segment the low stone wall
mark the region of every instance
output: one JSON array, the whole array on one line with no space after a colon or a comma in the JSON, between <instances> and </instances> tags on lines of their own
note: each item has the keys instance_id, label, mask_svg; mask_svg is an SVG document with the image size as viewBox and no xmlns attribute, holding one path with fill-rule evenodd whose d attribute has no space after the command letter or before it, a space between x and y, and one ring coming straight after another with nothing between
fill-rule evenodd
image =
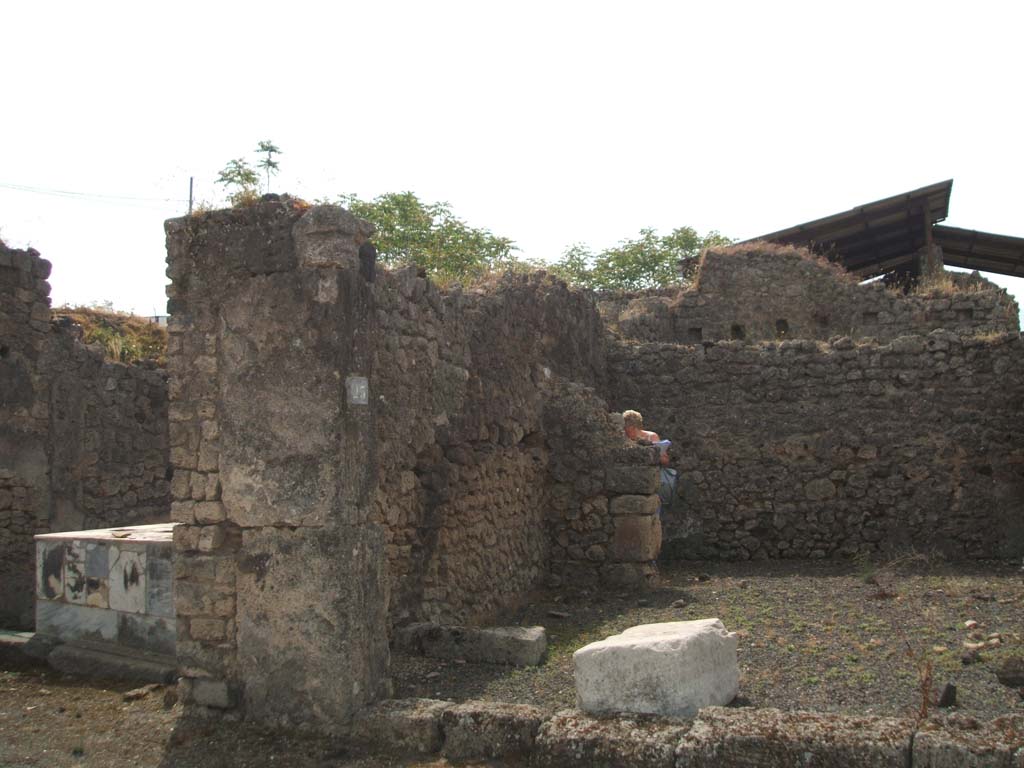
<instances>
[{"instance_id":1,"label":"low stone wall","mask_svg":"<svg viewBox=\"0 0 1024 768\"><path fill-rule=\"evenodd\" d=\"M859 717L771 709L707 707L693 721L623 715L597 719L570 709L551 715L531 706L479 701L461 703L416 699L385 701L358 717L351 734L355 741L388 752L423 756L439 754L451 760L517 760L529 765L556 768L618 768L626 765L641 768L789 768L796 765L842 766L846 768L934 768L971 765L1013 768L1024 763L1024 716L1009 715L984 723L968 717L936 717L923 721L869 716Z\"/></svg>"},{"instance_id":2,"label":"low stone wall","mask_svg":"<svg viewBox=\"0 0 1024 768\"><path fill-rule=\"evenodd\" d=\"M771 340L802 339L825 340L837 336L890 341L902 335L927 333L938 328L970 335L1018 331L1018 306L1005 290L976 274L944 273L941 286L909 295L887 288L880 282L858 285L856 279L840 268L803 249L766 243L753 243L709 250L702 258L694 286L673 293L664 289L632 294L602 296L601 303L605 320L626 339L690 344L723 340Z\"/></svg>"},{"instance_id":3,"label":"low stone wall","mask_svg":"<svg viewBox=\"0 0 1024 768\"><path fill-rule=\"evenodd\" d=\"M956 558L1020 557L1024 552L1024 520L1019 511L1024 488L1024 345L1018 333L966 338L941 329L924 336L901 337L888 344L857 344L846 338L823 344L811 341L752 344L730 342L700 346L662 344L614 345L609 352L613 406L641 410L648 426L674 442L672 454L682 476L682 509L665 517L667 554L689 558L824 557L911 546L937 549Z\"/></svg>"},{"instance_id":4,"label":"low stone wall","mask_svg":"<svg viewBox=\"0 0 1024 768\"><path fill-rule=\"evenodd\" d=\"M37 533L167 520L169 509L169 485L167 475L167 382L161 370L105 362L101 350L84 347L73 329L50 323L49 286L50 263L33 250L12 250L0 243L0 626L31 627L33 619L33 535Z\"/></svg>"}]
</instances>

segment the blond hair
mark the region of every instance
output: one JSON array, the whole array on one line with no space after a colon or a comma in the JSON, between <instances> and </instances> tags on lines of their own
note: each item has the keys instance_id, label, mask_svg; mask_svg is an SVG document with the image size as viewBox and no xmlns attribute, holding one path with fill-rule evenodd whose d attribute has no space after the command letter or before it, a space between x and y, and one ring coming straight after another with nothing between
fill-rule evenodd
<instances>
[{"instance_id":1,"label":"blond hair","mask_svg":"<svg viewBox=\"0 0 1024 768\"><path fill-rule=\"evenodd\" d=\"M633 427L642 428L643 424L643 417L638 411L632 410L623 411L623 421L625 427Z\"/></svg>"}]
</instances>

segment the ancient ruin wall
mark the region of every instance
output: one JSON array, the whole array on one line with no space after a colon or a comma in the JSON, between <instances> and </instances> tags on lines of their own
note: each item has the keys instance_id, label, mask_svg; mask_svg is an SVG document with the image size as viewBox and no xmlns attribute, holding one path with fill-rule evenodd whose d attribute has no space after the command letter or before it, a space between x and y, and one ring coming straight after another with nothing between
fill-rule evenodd
<instances>
[{"instance_id":1,"label":"ancient ruin wall","mask_svg":"<svg viewBox=\"0 0 1024 768\"><path fill-rule=\"evenodd\" d=\"M639 294L607 295L602 298L602 315L626 339L689 344L722 340L828 339L837 336L890 341L902 335L926 333L937 328L973 335L1018 330L1018 306L1005 290L979 276L948 272L943 275L942 285L910 295L885 288L881 282L858 285L854 276L803 249L769 244L749 244L709 250L702 259L694 287L684 290L659 289Z\"/></svg>"},{"instance_id":2,"label":"ancient ruin wall","mask_svg":"<svg viewBox=\"0 0 1024 768\"><path fill-rule=\"evenodd\" d=\"M392 621L480 622L517 602L548 573L553 535L547 519L552 451L548 440L559 420L544 409L569 378L600 386L605 368L603 330L591 298L545 276L509 275L481 288L442 292L411 269L378 274L374 289L381 342L375 356L381 474L374 510L388 540ZM601 403L587 426L622 447L622 435L608 424L607 407ZM604 474L601 456L594 455L586 471ZM597 569L605 558L588 562L581 552L578 559Z\"/></svg>"},{"instance_id":3,"label":"ancient ruin wall","mask_svg":"<svg viewBox=\"0 0 1024 768\"><path fill-rule=\"evenodd\" d=\"M648 540L656 534L649 486L629 485L635 503L612 525L613 503L590 518L619 543L601 554L552 545L558 523L548 518L552 454L562 443L548 443L560 410L545 410L567 378L604 385L604 332L593 299L543 275L511 275L476 289L441 292L413 269L378 273L363 247L369 228L339 208L305 206L288 199L167 222L170 286L171 446L175 529L178 648L190 704L240 709L255 719L286 724L297 718L336 727L384 690L389 624L413 620L480 622L518 601L549 573L553 546L560 562L578 556L594 579L637 568L647 574L651 552L640 565L627 519L644 515ZM587 493L612 498L637 464L649 484L651 450L631 449L592 391L593 409L575 420L621 450L589 457ZM625 472L607 474L601 456L626 464Z\"/></svg>"},{"instance_id":4,"label":"ancient ruin wall","mask_svg":"<svg viewBox=\"0 0 1024 768\"><path fill-rule=\"evenodd\" d=\"M11 250L0 244L0 625L28 628L32 627L34 534L49 531L49 498L47 439L49 414L45 380L39 370L39 361L44 353L50 331L48 277L51 265L35 252Z\"/></svg>"},{"instance_id":5,"label":"ancient ruin wall","mask_svg":"<svg viewBox=\"0 0 1024 768\"><path fill-rule=\"evenodd\" d=\"M549 580L551 584L598 584L608 587L642 587L657 577L654 562L660 553L662 529L658 513L658 449L622 441L624 426L621 414L609 414L607 404L588 388L571 382L555 387L545 407L546 441L551 456L548 471L552 482L547 510L552 550Z\"/></svg>"},{"instance_id":6,"label":"ancient ruin wall","mask_svg":"<svg viewBox=\"0 0 1024 768\"><path fill-rule=\"evenodd\" d=\"M734 341L698 347L666 344L615 344L609 354L613 406L641 409L647 424L675 442L673 453L682 477L682 507L665 518L666 553L689 558L824 557L914 546L968 559L1024 555L1024 440L1024 343L1016 333L971 337L938 330L923 336L900 337L889 344L798 341L750 345Z\"/></svg>"},{"instance_id":7,"label":"ancient ruin wall","mask_svg":"<svg viewBox=\"0 0 1024 768\"><path fill-rule=\"evenodd\" d=\"M293 229L304 211L286 202L167 221L169 300L170 431L175 558L175 603L178 656L188 703L223 708L240 705L254 718L285 725L312 719L344 718L380 694L387 662L383 536L367 519L377 460L372 411L352 383L369 370L369 286L356 269L343 269L365 232L351 219L334 262L320 247L340 239L337 231L313 221L293 239Z\"/></svg>"},{"instance_id":8,"label":"ancient ruin wall","mask_svg":"<svg viewBox=\"0 0 1024 768\"><path fill-rule=\"evenodd\" d=\"M167 480L166 380L162 371L105 362L101 350L85 347L72 329L50 324L50 264L34 250L11 250L0 244L0 625L32 627L34 555L32 536L39 533L165 521L169 511L169 484Z\"/></svg>"}]
</instances>

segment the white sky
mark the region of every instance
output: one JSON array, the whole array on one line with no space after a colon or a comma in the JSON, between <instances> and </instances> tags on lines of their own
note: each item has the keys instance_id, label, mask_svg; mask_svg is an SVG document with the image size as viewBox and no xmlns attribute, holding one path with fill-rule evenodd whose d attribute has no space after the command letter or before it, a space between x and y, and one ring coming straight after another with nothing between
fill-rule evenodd
<instances>
[{"instance_id":1,"label":"white sky","mask_svg":"<svg viewBox=\"0 0 1024 768\"><path fill-rule=\"evenodd\" d=\"M525 257L555 259L573 241L605 248L649 225L665 232L682 224L743 239L953 177L949 224L1024 237L1020 30L1024 27L1024 2L700 2L475 2L197 3L79 2L7 2L0 7L4 65L0 184L173 201L74 199L0 188L0 235L13 247L34 246L53 262L53 304L103 301L144 314L165 311L163 219L184 213L190 175L199 200L219 200L213 180L228 159L251 155L259 139L271 139L284 151L274 189L309 198L412 190L425 200L445 200L469 223L515 239ZM997 278L1024 302L1024 278Z\"/></svg>"}]
</instances>

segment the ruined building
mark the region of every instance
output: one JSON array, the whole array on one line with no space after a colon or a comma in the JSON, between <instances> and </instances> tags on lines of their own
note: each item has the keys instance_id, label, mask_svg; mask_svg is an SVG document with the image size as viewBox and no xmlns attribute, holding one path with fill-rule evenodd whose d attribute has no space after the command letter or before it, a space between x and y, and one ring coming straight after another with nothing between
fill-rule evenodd
<instances>
[{"instance_id":1,"label":"ruined building","mask_svg":"<svg viewBox=\"0 0 1024 768\"><path fill-rule=\"evenodd\" d=\"M475 287L442 290L412 269L378 271L361 250L372 230L340 208L307 206L285 199L167 221L170 323L167 433L171 480L178 665L189 707L238 711L262 722L335 728L386 691L390 629L411 621L483 623L494 619L542 583L642 587L656 578L656 557L709 558L839 557L906 546L933 547L959 559L1024 555L1024 363L1015 302L978 276L951 279L912 295L858 282L833 264L795 247L753 243L707 253L694 287L596 298L542 274L505 276ZM618 411L640 409L648 425L672 440L681 497L658 514L656 449L626 443ZM27 396L0 406L43 446L57 434ZM61 338L42 313L28 310L3 328L23 345ZM52 387L52 377L18 346L30 386ZM0 452L0 478L26 478L18 452ZM30 287L45 277L24 255L10 273ZM0 518L13 542L24 526L0 503ZM129 388L109 373L98 379L103 394ZM98 463L100 478L120 465Z\"/></svg>"},{"instance_id":2,"label":"ruined building","mask_svg":"<svg viewBox=\"0 0 1024 768\"><path fill-rule=\"evenodd\" d=\"M685 292L602 302L542 275L510 276L478 288L441 291L413 269L376 273L357 257L371 230L338 208L303 208L286 201L167 222L169 274L171 278L171 419L179 660L196 706L238 708L261 721L336 726L383 691L386 683L388 625L412 620L487 621L543 580L639 585L651 578L661 538L652 450L625 445L613 411L637 407L660 433L675 440L674 461L683 474L682 501L664 512L665 550L682 557L829 557L915 543L967 558L1024 553L1021 348L1015 303L984 280L934 295L906 296L856 282L807 252L774 246L738 247L707 254L696 286Z\"/></svg>"},{"instance_id":3,"label":"ruined building","mask_svg":"<svg viewBox=\"0 0 1024 768\"><path fill-rule=\"evenodd\" d=\"M167 390L165 373L152 367L123 365L104 361L102 349L84 346L74 328L50 322L50 263L33 250L13 250L0 243L0 627L29 629L33 624L33 579L35 551L32 536L41 533L165 521L169 513L169 470L167 444Z\"/></svg>"}]
</instances>

